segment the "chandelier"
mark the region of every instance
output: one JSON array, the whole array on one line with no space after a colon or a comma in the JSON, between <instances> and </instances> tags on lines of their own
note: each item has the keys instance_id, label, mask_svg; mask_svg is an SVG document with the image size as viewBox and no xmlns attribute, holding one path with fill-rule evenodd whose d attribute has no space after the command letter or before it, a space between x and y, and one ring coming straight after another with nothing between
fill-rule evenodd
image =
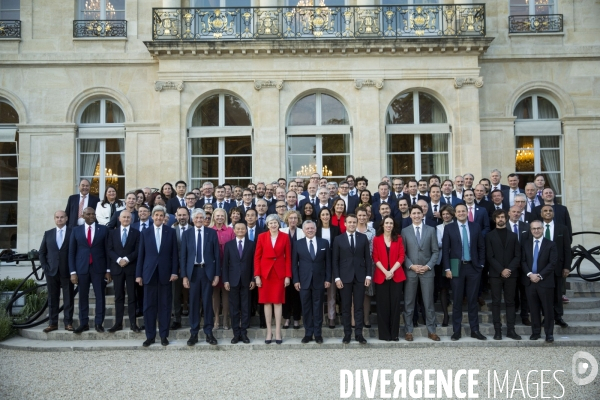
<instances>
[{"instance_id":1,"label":"chandelier","mask_svg":"<svg viewBox=\"0 0 600 400\"><path fill-rule=\"evenodd\" d=\"M84 6L83 14L85 19L88 20L92 19L97 20L99 16L101 16L101 0L86 0ZM115 9L110 0L106 0L106 19L114 19L116 13Z\"/></svg>"},{"instance_id":2,"label":"chandelier","mask_svg":"<svg viewBox=\"0 0 600 400\"><path fill-rule=\"evenodd\" d=\"M300 177L301 176L309 176L315 173L318 173L316 164L309 164L308 166L306 165L301 166L300 170L296 171L296 176ZM322 177L331 176L333 175L333 171L329 170L326 164L322 169L320 174Z\"/></svg>"},{"instance_id":3,"label":"chandelier","mask_svg":"<svg viewBox=\"0 0 600 400\"><path fill-rule=\"evenodd\" d=\"M100 193L100 164L98 161L94 172L90 190L93 193ZM107 185L113 185L118 191L118 175L114 173L111 168L105 168L104 173L104 178Z\"/></svg>"},{"instance_id":4,"label":"chandelier","mask_svg":"<svg viewBox=\"0 0 600 400\"><path fill-rule=\"evenodd\" d=\"M534 171L534 151L532 145L525 145L525 148L517 150L516 157L516 170L520 172L521 171Z\"/></svg>"}]
</instances>

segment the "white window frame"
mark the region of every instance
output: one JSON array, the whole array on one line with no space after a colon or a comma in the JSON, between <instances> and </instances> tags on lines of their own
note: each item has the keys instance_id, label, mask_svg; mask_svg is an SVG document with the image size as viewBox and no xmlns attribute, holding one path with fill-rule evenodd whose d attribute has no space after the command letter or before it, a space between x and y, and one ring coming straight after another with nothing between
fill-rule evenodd
<instances>
[{"instance_id":1,"label":"white window frame","mask_svg":"<svg viewBox=\"0 0 600 400\"><path fill-rule=\"evenodd\" d=\"M0 124L0 141L7 143L15 143L15 154L0 154L0 156L5 156L9 157L16 156L17 166L19 165L19 146L17 138L17 130L16 125L12 124ZM19 205L18 192L16 200L0 201L0 204L15 204L17 208L17 213ZM17 186L18 188L19 176L19 170L17 167L17 177L0 177L0 180L17 180ZM18 228L18 224L0 224L0 228ZM14 109L14 108L10 102L2 100L0 102L4 103L8 105ZM12 249L16 251L16 248Z\"/></svg>"},{"instance_id":2,"label":"white window frame","mask_svg":"<svg viewBox=\"0 0 600 400\"><path fill-rule=\"evenodd\" d=\"M85 8L85 4L87 0L78 0L78 14L76 19L79 20L93 21L96 20L114 20L107 17L106 7L107 3L113 4L108 0L94 0L100 2L99 18L85 18L85 12L91 12L96 13L96 10L86 11ZM123 3L125 8L121 10L114 9L114 13L123 13L123 21L125 18L126 6L127 0Z\"/></svg>"},{"instance_id":3,"label":"white window frame","mask_svg":"<svg viewBox=\"0 0 600 400\"><path fill-rule=\"evenodd\" d=\"M548 4L542 4L542 6L547 6L551 7L551 11L547 14L537 14L535 6L536 8L535 0L529 0L528 7L528 15L547 15L557 14L557 2L554 0L548 0ZM512 5L510 0L509 1L509 14L511 9L516 6ZM518 4L516 7L524 8L526 7L518 6ZM521 15L519 14L513 14L516 15ZM512 12L511 15L513 15Z\"/></svg>"},{"instance_id":4,"label":"white window frame","mask_svg":"<svg viewBox=\"0 0 600 400\"><path fill-rule=\"evenodd\" d=\"M209 8L206 6L201 5L203 2L203 0L190 0L190 7L193 8ZM230 5L228 6L227 4L227 0L219 0L219 8L220 8L235 7ZM253 7L254 5L254 1L253 0L249 0L249 5L243 7Z\"/></svg>"}]
</instances>

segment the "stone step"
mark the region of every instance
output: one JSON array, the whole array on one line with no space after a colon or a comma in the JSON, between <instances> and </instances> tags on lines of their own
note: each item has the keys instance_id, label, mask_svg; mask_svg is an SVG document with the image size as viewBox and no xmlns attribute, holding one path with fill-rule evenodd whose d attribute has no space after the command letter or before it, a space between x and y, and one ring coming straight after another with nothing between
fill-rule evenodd
<instances>
[{"instance_id":1,"label":"stone step","mask_svg":"<svg viewBox=\"0 0 600 400\"><path fill-rule=\"evenodd\" d=\"M600 297L600 282L588 282L583 280L579 278L568 278L566 283L566 287L568 290L572 290L577 293L592 293Z\"/></svg>"}]
</instances>

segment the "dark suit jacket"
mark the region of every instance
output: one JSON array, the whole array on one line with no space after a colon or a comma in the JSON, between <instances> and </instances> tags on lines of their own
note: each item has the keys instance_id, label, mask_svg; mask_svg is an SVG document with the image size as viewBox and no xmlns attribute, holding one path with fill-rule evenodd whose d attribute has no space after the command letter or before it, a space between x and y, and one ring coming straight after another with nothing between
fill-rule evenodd
<instances>
[{"instance_id":1,"label":"dark suit jacket","mask_svg":"<svg viewBox=\"0 0 600 400\"><path fill-rule=\"evenodd\" d=\"M105 274L108 267L106 252L106 241L109 231L107 227L94 223L95 232L91 247L88 244L85 228L85 224L73 228L70 238L69 247L69 267L70 273L83 274L94 273L101 274ZM90 271L90 253L92 256L93 265L94 269Z\"/></svg>"},{"instance_id":2,"label":"dark suit jacket","mask_svg":"<svg viewBox=\"0 0 600 400\"><path fill-rule=\"evenodd\" d=\"M297 241L292 252L292 269L293 283L300 283L301 289L324 289L324 282L331 282L331 253L328 241L315 236L313 240L315 251L315 259L313 261L308 249L308 239L304 238Z\"/></svg>"},{"instance_id":3,"label":"dark suit jacket","mask_svg":"<svg viewBox=\"0 0 600 400\"><path fill-rule=\"evenodd\" d=\"M462 259L462 242L459 229L462 229L461 223L457 221L456 223L449 224L445 226L442 242L442 249L443 253L442 258L442 262L445 270L451 269L450 259ZM470 238L470 254L472 263L477 266L483 266L485 261L485 249L484 238L478 224L474 222L467 222Z\"/></svg>"},{"instance_id":4,"label":"dark suit jacket","mask_svg":"<svg viewBox=\"0 0 600 400\"><path fill-rule=\"evenodd\" d=\"M417 201L420 200L424 200L428 202L429 203L431 199L430 198L429 196L425 196L417 193ZM412 197L409 193L406 197L407 200L410 208L411 204L412 206Z\"/></svg>"},{"instance_id":5,"label":"dark suit jacket","mask_svg":"<svg viewBox=\"0 0 600 400\"><path fill-rule=\"evenodd\" d=\"M133 229L140 231L140 227L141 223L139 219L138 220L137 222L132 222L130 226ZM153 226L153 222L152 218L149 218L147 222L146 220L147 226L147 228L151 228Z\"/></svg>"},{"instance_id":6,"label":"dark suit jacket","mask_svg":"<svg viewBox=\"0 0 600 400\"><path fill-rule=\"evenodd\" d=\"M204 196L198 200L195 204L194 208L202 208L206 202L205 203L205 198ZM211 203L214 204L216 200L215 196L213 195L211 199L212 200Z\"/></svg>"},{"instance_id":7,"label":"dark suit jacket","mask_svg":"<svg viewBox=\"0 0 600 400\"><path fill-rule=\"evenodd\" d=\"M355 231L355 249L354 254L351 250L348 235L344 234L337 236L333 242L333 254L332 259L333 275L333 279L340 278L343 283L352 283L356 277L357 282L364 282L367 276L373 277L373 265L370 253L370 246L367 236Z\"/></svg>"},{"instance_id":8,"label":"dark suit jacket","mask_svg":"<svg viewBox=\"0 0 600 400\"><path fill-rule=\"evenodd\" d=\"M507 185L501 184L498 186L500 186L500 190L502 191L510 189L511 188ZM490 185L490 193L493 189L494 191L494 186L490 183L491 187Z\"/></svg>"},{"instance_id":9,"label":"dark suit jacket","mask_svg":"<svg viewBox=\"0 0 600 400\"><path fill-rule=\"evenodd\" d=\"M503 270L508 268L511 272L511 278L517 278L521 260L521 246L517 234L513 233L508 229L507 232L506 244L504 246L497 229L494 229L486 236L485 241L486 256L489 266L489 277L500 277Z\"/></svg>"},{"instance_id":10,"label":"dark suit jacket","mask_svg":"<svg viewBox=\"0 0 600 400\"><path fill-rule=\"evenodd\" d=\"M222 208L229 214L230 209L233 208L233 204L232 203L228 203L224 201L222 201ZM219 202L215 200L215 201L213 204L213 205L215 209L218 208Z\"/></svg>"},{"instance_id":11,"label":"dark suit jacket","mask_svg":"<svg viewBox=\"0 0 600 400\"><path fill-rule=\"evenodd\" d=\"M176 213L177 209L182 206L181 205L180 200L178 199L176 195L172 198L167 201L166 205L166 209L168 214L176 215ZM184 199L184 205L185 203L185 197ZM184 206L187 207L187 205Z\"/></svg>"},{"instance_id":12,"label":"dark suit jacket","mask_svg":"<svg viewBox=\"0 0 600 400\"><path fill-rule=\"evenodd\" d=\"M125 210L119 210L114 213L109 222L106 226L111 230L120 227L120 223L119 219L120 213ZM139 222L139 219L138 212L135 210L131 212L131 224L138 222Z\"/></svg>"},{"instance_id":13,"label":"dark suit jacket","mask_svg":"<svg viewBox=\"0 0 600 400\"><path fill-rule=\"evenodd\" d=\"M69 249L70 237L72 233L72 229L67 227L64 234L63 243L60 249L58 247L56 243L56 234L57 230L56 227L45 232L39 249L39 258L43 270L47 276L55 276L58 271L61 277L66 278L70 276L69 265Z\"/></svg>"},{"instance_id":14,"label":"dark suit jacket","mask_svg":"<svg viewBox=\"0 0 600 400\"><path fill-rule=\"evenodd\" d=\"M341 234L340 228L337 226L330 225L329 230L330 228L330 244L331 242L330 249L331 249L333 245L335 238ZM321 238L322 238L322 228L321 226L317 226L316 235L316 237Z\"/></svg>"},{"instance_id":15,"label":"dark suit jacket","mask_svg":"<svg viewBox=\"0 0 600 400\"><path fill-rule=\"evenodd\" d=\"M65 211L68 217L67 226L72 228L77 226L78 216L79 211L80 193L69 196L67 204ZM88 206L95 210L97 205L100 201L99 197L89 194L88 197Z\"/></svg>"},{"instance_id":16,"label":"dark suit jacket","mask_svg":"<svg viewBox=\"0 0 600 400\"><path fill-rule=\"evenodd\" d=\"M430 203L427 214L426 215L426 221L430 220L434 222L436 226L443 223L443 222L442 218L435 218L433 215L434 212L432 204ZM441 200L437 208L437 212L439 213L441 208L445 203L444 202L443 204Z\"/></svg>"},{"instance_id":17,"label":"dark suit jacket","mask_svg":"<svg viewBox=\"0 0 600 400\"><path fill-rule=\"evenodd\" d=\"M203 228L202 243L202 251L205 265L202 269L205 273L210 282L217 276L221 275L221 269L220 254L218 238L216 231L210 228ZM181 277L191 278L196 258L196 239L195 228L184 231L181 243L181 248L180 252L181 256Z\"/></svg>"},{"instance_id":18,"label":"dark suit jacket","mask_svg":"<svg viewBox=\"0 0 600 400\"><path fill-rule=\"evenodd\" d=\"M379 211L379 209L381 202L382 201L378 200L373 202L372 206L372 210L373 220L377 221L381 220L381 215ZM391 211L391 215L394 219L395 218L399 212L398 205L397 201L390 196L387 201L387 204L391 205L390 206Z\"/></svg>"},{"instance_id":19,"label":"dark suit jacket","mask_svg":"<svg viewBox=\"0 0 600 400\"><path fill-rule=\"evenodd\" d=\"M477 223L481 231L481 233L484 238L490 230L490 221L489 216L486 210L475 205L474 211L475 209L474 216L474 223Z\"/></svg>"},{"instance_id":20,"label":"dark suit jacket","mask_svg":"<svg viewBox=\"0 0 600 400\"><path fill-rule=\"evenodd\" d=\"M510 186L509 188L503 189L502 191L504 198L503 204L504 203L506 203L509 207L510 209L510 193L511 191ZM525 194L524 190L523 190L519 188L517 189L518 193L522 193Z\"/></svg>"},{"instance_id":21,"label":"dark suit jacket","mask_svg":"<svg viewBox=\"0 0 600 400\"><path fill-rule=\"evenodd\" d=\"M464 202L463 200L455 196L454 193L453 193L450 200L451 205L454 207L459 204L463 204ZM448 202L447 202L444 194L442 194L440 201L443 204L448 204Z\"/></svg>"},{"instance_id":22,"label":"dark suit jacket","mask_svg":"<svg viewBox=\"0 0 600 400\"><path fill-rule=\"evenodd\" d=\"M165 285L169 283L171 275L177 275L179 266L176 235L173 229L163 225L161 231L161 239L160 252L158 251L155 236L155 227L154 225L140 233L139 249L136 270L136 277L141 277L144 284L148 284L156 270L158 270L158 279L161 285Z\"/></svg>"},{"instance_id":23,"label":"dark suit jacket","mask_svg":"<svg viewBox=\"0 0 600 400\"><path fill-rule=\"evenodd\" d=\"M557 262L557 255L556 244L549 240L542 238L541 241L539 250L537 268L537 273L542 276L542 280L537 283L540 287L553 288L554 286L554 273ZM533 253L534 239L531 234L523 244L521 266L523 274L522 275L522 281L525 286L533 284L527 274L532 272L533 262Z\"/></svg>"},{"instance_id":24,"label":"dark suit jacket","mask_svg":"<svg viewBox=\"0 0 600 400\"><path fill-rule=\"evenodd\" d=\"M348 199L347 210L347 214L354 214L356 209L360 203L360 199L356 196L350 196L349 194ZM336 196L330 203L330 207L332 206L331 205L336 199L341 198L340 196Z\"/></svg>"},{"instance_id":25,"label":"dark suit jacket","mask_svg":"<svg viewBox=\"0 0 600 400\"><path fill-rule=\"evenodd\" d=\"M525 240L527 240L528 236L530 235L530 231L529 224L521 221L518 221L518 233L519 243L522 245ZM507 228L513 232L514 234L512 227L511 222L507 222Z\"/></svg>"},{"instance_id":26,"label":"dark suit jacket","mask_svg":"<svg viewBox=\"0 0 600 400\"><path fill-rule=\"evenodd\" d=\"M564 225L567 227L569 235L569 244L573 243L572 242L572 226L570 216L567 207L559 204L555 204L552 206L554 211L554 216L553 221L557 224ZM542 221L541 213L541 209L543 205L534 208L533 215L533 219Z\"/></svg>"},{"instance_id":27,"label":"dark suit jacket","mask_svg":"<svg viewBox=\"0 0 600 400\"><path fill-rule=\"evenodd\" d=\"M228 282L233 287L241 286L249 289L250 282L253 281L254 266L255 242L251 241L246 238L244 239L243 246L242 256L240 259L238 248L238 239L237 238L224 244L224 256L222 269L223 277L223 282Z\"/></svg>"},{"instance_id":28,"label":"dark suit jacket","mask_svg":"<svg viewBox=\"0 0 600 400\"><path fill-rule=\"evenodd\" d=\"M117 229L109 231L109 235L107 241L107 252L109 260L109 266L112 275L118 275L124 272L128 275L134 275L136 270L138 254L139 250L140 232L134 229L130 226L125 246L122 245L121 238L122 229ZM124 268L117 264L117 259L125 257L129 260L129 264L124 267Z\"/></svg>"},{"instance_id":29,"label":"dark suit jacket","mask_svg":"<svg viewBox=\"0 0 600 400\"><path fill-rule=\"evenodd\" d=\"M572 262L572 255L570 245L570 239L568 230L566 226L557 224L555 222L554 229L554 234L553 241L556 245L557 253L557 261L555 271L555 276L562 276L562 269L568 269L570 270Z\"/></svg>"}]
</instances>

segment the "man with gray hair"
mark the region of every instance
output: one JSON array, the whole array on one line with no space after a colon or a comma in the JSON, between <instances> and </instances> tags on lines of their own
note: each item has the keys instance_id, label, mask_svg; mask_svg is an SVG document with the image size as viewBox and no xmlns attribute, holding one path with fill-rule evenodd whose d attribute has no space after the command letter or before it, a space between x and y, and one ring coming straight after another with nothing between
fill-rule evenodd
<instances>
[{"instance_id":1,"label":"man with gray hair","mask_svg":"<svg viewBox=\"0 0 600 400\"><path fill-rule=\"evenodd\" d=\"M338 184L335 182L328 182L327 184L327 188L329 191L329 198L332 199L338 195Z\"/></svg>"},{"instance_id":2,"label":"man with gray hair","mask_svg":"<svg viewBox=\"0 0 600 400\"><path fill-rule=\"evenodd\" d=\"M212 182L208 181L207 181L203 183L202 187L202 191L203 197L198 200L195 205L195 208L201 208L206 204L211 204L215 202L215 200L213 196L214 186Z\"/></svg>"},{"instance_id":3,"label":"man with gray hair","mask_svg":"<svg viewBox=\"0 0 600 400\"><path fill-rule=\"evenodd\" d=\"M491 187L489 192L491 193L494 190L501 190L501 191L509 189L510 188L506 185L501 184L501 176L502 178L501 172L497 169L493 169L490 174Z\"/></svg>"},{"instance_id":4,"label":"man with gray hair","mask_svg":"<svg viewBox=\"0 0 600 400\"><path fill-rule=\"evenodd\" d=\"M463 175L464 183L464 188L467 189L472 189L473 187L474 179L475 179L473 174L471 173L467 173Z\"/></svg>"}]
</instances>

